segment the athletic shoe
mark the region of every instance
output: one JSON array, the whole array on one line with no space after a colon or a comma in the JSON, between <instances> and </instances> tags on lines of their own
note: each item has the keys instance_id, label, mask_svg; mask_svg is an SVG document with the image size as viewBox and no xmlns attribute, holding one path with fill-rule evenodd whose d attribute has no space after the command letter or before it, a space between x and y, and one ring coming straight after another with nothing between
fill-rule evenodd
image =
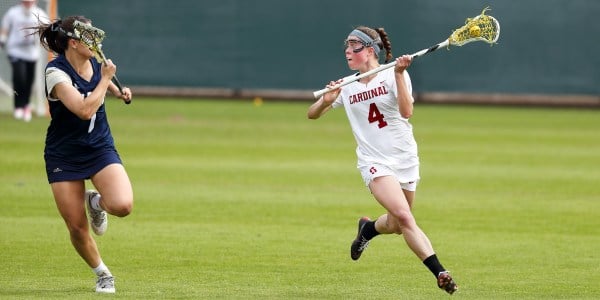
<instances>
[{"instance_id":1,"label":"athletic shoe","mask_svg":"<svg viewBox=\"0 0 600 300\"><path fill-rule=\"evenodd\" d=\"M85 192L85 196L84 198L87 203L88 214L90 219L90 224L93 230L96 235L103 235L107 229L107 225L108 221L107 214L105 211L100 211L95 209L91 206L91 202L92 198L99 194L93 190L89 190Z\"/></svg>"},{"instance_id":2,"label":"athletic shoe","mask_svg":"<svg viewBox=\"0 0 600 300\"><path fill-rule=\"evenodd\" d=\"M24 108L23 116L23 120L26 122L30 122L32 118L32 115L31 108L28 106Z\"/></svg>"},{"instance_id":3,"label":"athletic shoe","mask_svg":"<svg viewBox=\"0 0 600 300\"><path fill-rule=\"evenodd\" d=\"M447 293L452 294L459 289L458 288L458 287L450 275L448 271L442 271L444 272L440 272L437 278L438 287L441 289L445 290Z\"/></svg>"},{"instance_id":4,"label":"athletic shoe","mask_svg":"<svg viewBox=\"0 0 600 300\"><path fill-rule=\"evenodd\" d=\"M96 290L94 290L98 293L115 293L115 289L114 278L113 276L99 276L97 279L96 286Z\"/></svg>"},{"instance_id":5,"label":"athletic shoe","mask_svg":"<svg viewBox=\"0 0 600 300\"><path fill-rule=\"evenodd\" d=\"M358 260L360 257L362 253L367 247L369 244L369 240L365 239L362 235L362 230L365 224L371 220L367 217L362 217L358 222L358 232L355 240L352 242L350 252L352 260Z\"/></svg>"},{"instance_id":6,"label":"athletic shoe","mask_svg":"<svg viewBox=\"0 0 600 300\"><path fill-rule=\"evenodd\" d=\"M13 113L14 118L18 120L22 120L24 117L24 113L25 113L23 108L16 108Z\"/></svg>"}]
</instances>

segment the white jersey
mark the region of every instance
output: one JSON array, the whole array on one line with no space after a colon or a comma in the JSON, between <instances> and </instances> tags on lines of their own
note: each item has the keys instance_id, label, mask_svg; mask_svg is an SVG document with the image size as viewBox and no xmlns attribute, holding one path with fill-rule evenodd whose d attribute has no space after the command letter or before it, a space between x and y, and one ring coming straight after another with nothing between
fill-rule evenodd
<instances>
[{"instance_id":1,"label":"white jersey","mask_svg":"<svg viewBox=\"0 0 600 300\"><path fill-rule=\"evenodd\" d=\"M397 97L397 88L393 67L380 72L371 81L366 84L357 81L342 87L340 95L332 105L333 108L344 106L349 121L357 144L356 152L358 159L358 168L375 163L401 169L407 169L419 165L417 145L413 135L412 126L407 119L400 115ZM409 74L405 71L404 77L408 90L412 95L412 87Z\"/></svg>"},{"instance_id":2,"label":"white jersey","mask_svg":"<svg viewBox=\"0 0 600 300\"><path fill-rule=\"evenodd\" d=\"M40 47L38 39L34 29L24 29L37 26L40 21L45 23L50 21L47 15L41 8L32 5L31 9L27 9L22 5L17 5L10 8L3 17L1 25L2 29L7 31L6 42L6 51L9 56L29 61L36 61L40 55Z\"/></svg>"}]
</instances>

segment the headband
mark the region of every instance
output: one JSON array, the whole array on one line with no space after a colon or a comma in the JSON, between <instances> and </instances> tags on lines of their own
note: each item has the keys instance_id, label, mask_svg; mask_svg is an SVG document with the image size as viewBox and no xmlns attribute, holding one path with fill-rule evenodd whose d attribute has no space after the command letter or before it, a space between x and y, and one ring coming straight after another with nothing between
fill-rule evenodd
<instances>
[{"instance_id":1,"label":"headband","mask_svg":"<svg viewBox=\"0 0 600 300\"><path fill-rule=\"evenodd\" d=\"M362 44L367 47L371 47L375 50L375 54L378 58L381 50L377 43L378 41L379 43L380 39L374 40L368 35L360 30L355 29L348 35L353 35L358 37L362 40Z\"/></svg>"},{"instance_id":2,"label":"headband","mask_svg":"<svg viewBox=\"0 0 600 300\"><path fill-rule=\"evenodd\" d=\"M75 39L79 39L79 36L73 32L68 32L61 27L62 21L63 20L59 20L51 24L50 29L52 31L56 32L60 32L71 38Z\"/></svg>"}]
</instances>

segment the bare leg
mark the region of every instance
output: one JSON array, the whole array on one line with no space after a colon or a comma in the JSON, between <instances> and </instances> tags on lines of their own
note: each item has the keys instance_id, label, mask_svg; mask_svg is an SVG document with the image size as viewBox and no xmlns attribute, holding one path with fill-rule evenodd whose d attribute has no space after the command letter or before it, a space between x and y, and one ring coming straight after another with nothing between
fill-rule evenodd
<instances>
[{"instance_id":1,"label":"bare leg","mask_svg":"<svg viewBox=\"0 0 600 300\"><path fill-rule=\"evenodd\" d=\"M51 183L52 190L58 210L65 222L69 232L72 244L78 253L84 260L90 268L95 268L100 264L101 258L95 241L90 234L89 229L88 220L86 214L84 197L85 189L85 185L83 180L79 181L70 181Z\"/></svg>"},{"instance_id":2,"label":"bare leg","mask_svg":"<svg viewBox=\"0 0 600 300\"><path fill-rule=\"evenodd\" d=\"M403 190L400 185L392 176L377 177L369 186L376 200L389 212L376 219L375 228L379 233L393 233L402 234L409 248L416 254L432 273L436 277L438 287L452 295L459 288L450 275L439 262L430 241L425 234L418 226L411 212L411 208L415 196L414 192Z\"/></svg>"},{"instance_id":3,"label":"bare leg","mask_svg":"<svg viewBox=\"0 0 600 300\"><path fill-rule=\"evenodd\" d=\"M388 212L377 219L375 227L378 232L385 234L393 233L402 234L408 246L422 261L435 253L429 240L422 230L417 225L411 211L412 202L414 199L414 192L404 191L394 177L388 176L375 178L369 185L372 193L376 199Z\"/></svg>"},{"instance_id":4,"label":"bare leg","mask_svg":"<svg viewBox=\"0 0 600 300\"><path fill-rule=\"evenodd\" d=\"M128 176L124 168L121 164L111 164L106 167L96 174L91 179L93 184L101 195L102 199L100 202L101 207L108 213L120 217L125 217L131 213L133 206L133 193L131 184Z\"/></svg>"},{"instance_id":5,"label":"bare leg","mask_svg":"<svg viewBox=\"0 0 600 300\"><path fill-rule=\"evenodd\" d=\"M393 226L388 224L388 213L382 215L376 220L375 227L378 232L382 234L390 234L395 233L401 235L402 231L398 231L398 226ZM402 190L406 198L410 208L412 209L412 204L414 200L415 196L415 191ZM422 236L421 238L429 245L428 247L432 248L430 241L423 231L419 229Z\"/></svg>"},{"instance_id":6,"label":"bare leg","mask_svg":"<svg viewBox=\"0 0 600 300\"><path fill-rule=\"evenodd\" d=\"M96 244L89 231L88 218L87 220L84 196L85 192L85 182L82 180L51 183L51 186L57 207L66 224L69 231L72 244L78 253L91 268L97 267L102 260ZM98 190L102 197L100 204L109 214L115 215L121 217L127 216L131 211L133 206L133 194L131 184L123 166L119 164L111 164L103 169L92 177L92 182Z\"/></svg>"}]
</instances>

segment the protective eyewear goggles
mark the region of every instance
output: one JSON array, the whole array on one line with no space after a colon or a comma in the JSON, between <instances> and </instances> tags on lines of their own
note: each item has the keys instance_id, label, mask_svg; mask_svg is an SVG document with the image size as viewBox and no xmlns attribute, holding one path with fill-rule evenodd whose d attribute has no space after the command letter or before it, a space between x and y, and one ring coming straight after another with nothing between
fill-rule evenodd
<instances>
[{"instance_id":1,"label":"protective eyewear goggles","mask_svg":"<svg viewBox=\"0 0 600 300\"><path fill-rule=\"evenodd\" d=\"M371 45L359 39L346 39L344 42L344 49L346 49L350 48L354 53L358 53L360 52L367 47L371 46Z\"/></svg>"}]
</instances>

